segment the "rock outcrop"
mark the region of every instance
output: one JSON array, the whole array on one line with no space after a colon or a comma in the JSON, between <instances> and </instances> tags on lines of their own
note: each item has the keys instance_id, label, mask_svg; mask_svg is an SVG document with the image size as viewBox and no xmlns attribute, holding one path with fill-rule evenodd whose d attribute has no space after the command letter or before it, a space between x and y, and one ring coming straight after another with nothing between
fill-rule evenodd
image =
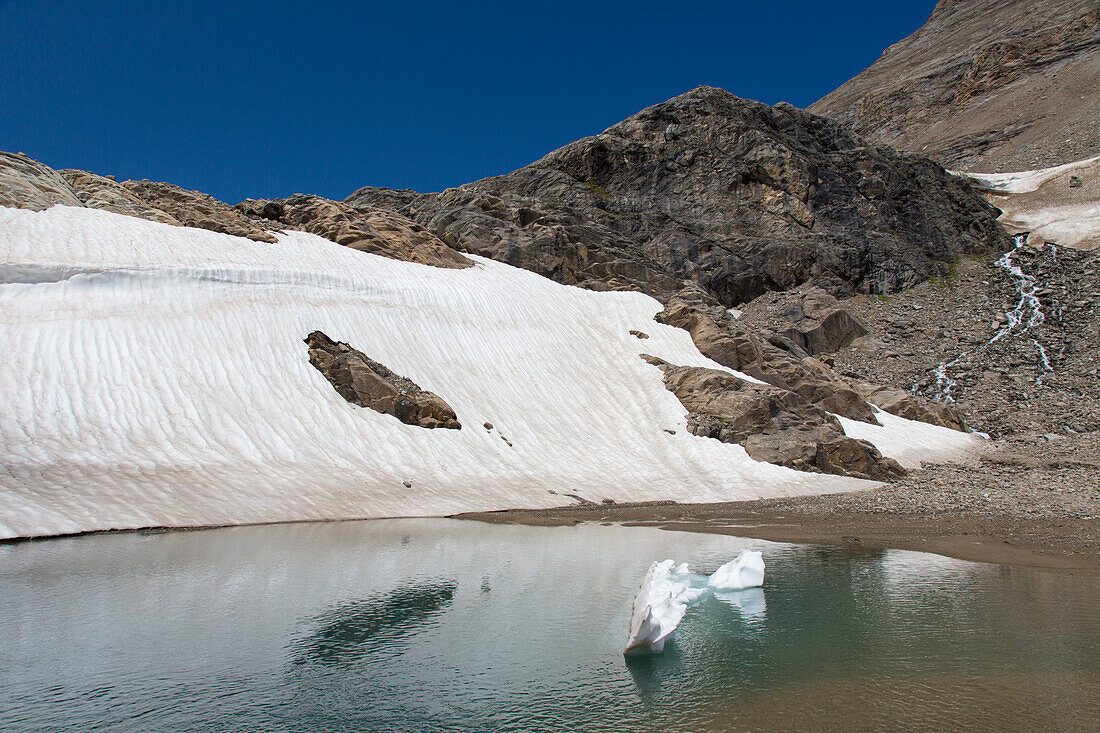
<instances>
[{"instance_id":1,"label":"rock outcrop","mask_svg":"<svg viewBox=\"0 0 1100 733\"><path fill-rule=\"evenodd\" d=\"M114 178L78 170L54 170L24 155L0 152L0 206L41 210L56 204L94 208L172 225L195 227L265 242L276 242L275 231L292 229L306 231L351 248L397 259L441 267L469 267L472 262L417 223L389 209L357 209L316 196L299 194L282 200L247 200L233 207L204 193L186 190L171 184L145 180L117 182Z\"/></svg>"},{"instance_id":2,"label":"rock outcrop","mask_svg":"<svg viewBox=\"0 0 1100 733\"><path fill-rule=\"evenodd\" d=\"M916 32L886 49L873 65L808 108L812 112L837 119L875 143L927 155L949 167L987 172L1029 170L1080 160L1100 154L1100 5L1092 0L940 0L928 21Z\"/></svg>"},{"instance_id":3,"label":"rock outcrop","mask_svg":"<svg viewBox=\"0 0 1100 733\"><path fill-rule=\"evenodd\" d=\"M688 411L688 430L694 435L742 445L752 458L801 470L835 474L875 480L889 480L905 473L895 460L885 458L868 442L847 437L837 419L794 392L763 384L755 384L718 370L673 365L651 356L643 356L646 361L662 369L664 384Z\"/></svg>"},{"instance_id":4,"label":"rock outcrop","mask_svg":"<svg viewBox=\"0 0 1100 733\"><path fill-rule=\"evenodd\" d=\"M278 200L247 200L237 205L236 209L247 216L273 221L282 228L297 229L321 236L343 246L396 259L443 267L465 267L473 265L470 260L446 245L420 225L392 211L359 209L312 195L297 194L289 198Z\"/></svg>"},{"instance_id":5,"label":"rock outcrop","mask_svg":"<svg viewBox=\"0 0 1100 733\"><path fill-rule=\"evenodd\" d=\"M320 331L314 331L305 339L308 349L310 363L324 375L342 397L353 404L393 416L406 424L427 428L461 429L454 410L439 396L421 388L409 379L399 375L343 342L336 342Z\"/></svg>"},{"instance_id":6,"label":"rock outcrop","mask_svg":"<svg viewBox=\"0 0 1100 733\"><path fill-rule=\"evenodd\" d=\"M942 426L960 431L966 431L965 422L957 410L945 403L935 402L901 389L860 381L852 381L851 384L866 401L889 413L905 418Z\"/></svg>"},{"instance_id":7,"label":"rock outcrop","mask_svg":"<svg viewBox=\"0 0 1100 733\"><path fill-rule=\"evenodd\" d=\"M741 320L775 330L813 356L829 354L849 345L854 340L868 334L867 329L830 294L816 287L804 286L790 291L767 294L755 300L744 309Z\"/></svg>"},{"instance_id":8,"label":"rock outcrop","mask_svg":"<svg viewBox=\"0 0 1100 733\"><path fill-rule=\"evenodd\" d=\"M795 393L812 404L835 414L878 425L872 409L847 382L822 362L809 355L794 343L771 331L753 328L732 317L726 310L708 303L703 293L693 287L686 289L672 298L657 317L658 321L687 330L701 353L722 365L761 380L775 387Z\"/></svg>"},{"instance_id":9,"label":"rock outcrop","mask_svg":"<svg viewBox=\"0 0 1100 733\"><path fill-rule=\"evenodd\" d=\"M180 221L166 212L149 204L133 193L124 185L111 178L79 170L61 170L59 172L69 184L83 206L110 211L121 214L174 225L183 225Z\"/></svg>"},{"instance_id":10,"label":"rock outcrop","mask_svg":"<svg viewBox=\"0 0 1100 733\"><path fill-rule=\"evenodd\" d=\"M205 193L190 191L169 183L142 181L125 181L121 185L138 199L147 205L166 213L182 225L195 227L265 242L276 242L275 236L259 223L226 204Z\"/></svg>"},{"instance_id":11,"label":"rock outcrop","mask_svg":"<svg viewBox=\"0 0 1100 733\"><path fill-rule=\"evenodd\" d=\"M56 171L20 153L12 153L0 152L0 206L38 210L43 210L57 204L72 206L82 206L81 201L66 180Z\"/></svg>"},{"instance_id":12,"label":"rock outcrop","mask_svg":"<svg viewBox=\"0 0 1100 733\"><path fill-rule=\"evenodd\" d=\"M643 111L597 135L574 142L517 171L431 195L363 188L344 201L355 208L392 208L422 224L452 247L516 265L562 282L597 289L635 289L666 299L690 280L729 308L771 290L784 290L811 280L832 293L892 292L946 270L947 263L961 253L1009 249L1011 242L995 222L998 212L968 186L930 161L872 145L836 123L784 104L773 107L739 98L723 90L702 87Z\"/></svg>"}]
</instances>

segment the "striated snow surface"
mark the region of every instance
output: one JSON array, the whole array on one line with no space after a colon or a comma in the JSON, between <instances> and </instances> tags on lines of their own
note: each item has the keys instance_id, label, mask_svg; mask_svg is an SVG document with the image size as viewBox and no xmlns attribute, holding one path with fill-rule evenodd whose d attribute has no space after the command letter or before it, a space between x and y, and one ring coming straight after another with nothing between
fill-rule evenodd
<instances>
[{"instance_id":1,"label":"striated snow surface","mask_svg":"<svg viewBox=\"0 0 1100 733\"><path fill-rule=\"evenodd\" d=\"M688 435L684 408L662 385L661 371L638 358L642 350L673 363L721 368L698 353L686 332L651 320L661 305L640 293L591 293L481 258L474 269L452 270L401 262L348 249L307 233L291 232L272 245L197 229L169 226L91 209L56 206L42 212L0 208L0 337L5 345L0 381L0 537L48 535L101 529L442 514L471 510L562 505L572 493L588 499L718 501L867 488L868 482L800 472L751 460L741 447ZM462 430L426 430L346 402L309 362L304 337L315 329L347 343L445 399L457 411ZM928 460L957 455L972 439L960 433L895 418L863 434L890 456L895 449ZM627 333L633 328L651 335L643 344Z\"/></svg>"}]
</instances>

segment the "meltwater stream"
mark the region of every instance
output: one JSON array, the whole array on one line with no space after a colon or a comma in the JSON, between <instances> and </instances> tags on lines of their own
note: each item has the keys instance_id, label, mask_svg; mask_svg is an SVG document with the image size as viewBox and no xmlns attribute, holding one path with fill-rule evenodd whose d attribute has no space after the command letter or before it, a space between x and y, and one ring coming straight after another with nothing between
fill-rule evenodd
<instances>
[{"instance_id":1,"label":"meltwater stream","mask_svg":"<svg viewBox=\"0 0 1100 733\"><path fill-rule=\"evenodd\" d=\"M1007 273L1012 280L1019 298L1012 309L1006 309L1004 323L990 339L973 351L981 352L1004 337L1014 334L1020 335L1040 326L1046 321L1037 291L1037 279L1025 273L1013 257L1028 243L1028 233L1014 235L1015 246L993 264ZM936 380L934 400L953 403L957 382L948 371L973 352L966 349L953 359L939 364L932 370ZM1044 347L1036 337L1031 341L1038 351L1041 374L1037 382L1055 369ZM1056 248L1052 245L1052 253L1056 254Z\"/></svg>"},{"instance_id":2,"label":"meltwater stream","mask_svg":"<svg viewBox=\"0 0 1100 733\"><path fill-rule=\"evenodd\" d=\"M758 729L1091 729L1100 716L1100 580L971 563L912 552L858 552L620 526L520 527L436 519L258 526L181 533L101 535L0 546L0 731L692 731ZM761 549L769 568L764 587L713 596L691 609L662 655L631 660L622 657L634 591L650 561L674 556L699 572L711 572L743 548Z\"/></svg>"}]
</instances>

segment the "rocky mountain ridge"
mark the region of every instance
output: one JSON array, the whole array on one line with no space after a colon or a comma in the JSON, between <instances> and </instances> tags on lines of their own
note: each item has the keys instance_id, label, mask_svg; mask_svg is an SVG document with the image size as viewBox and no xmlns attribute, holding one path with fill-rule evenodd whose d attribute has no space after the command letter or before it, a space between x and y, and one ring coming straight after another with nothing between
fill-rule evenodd
<instances>
[{"instance_id":1,"label":"rocky mountain ridge","mask_svg":"<svg viewBox=\"0 0 1100 733\"><path fill-rule=\"evenodd\" d=\"M431 195L364 187L344 200L352 207L392 209L418 222L453 247L532 270L559 282L597 289L639 289L663 300L691 281L728 308L770 291L786 289L811 280L835 294L894 292L943 272L958 254L1008 249L1008 239L995 222L998 212L975 195L971 187L929 161L872 145L835 123L784 104L773 107L738 98L724 90L702 87L644 110L600 134L574 142L517 171Z\"/></svg>"},{"instance_id":2,"label":"rocky mountain ridge","mask_svg":"<svg viewBox=\"0 0 1100 733\"><path fill-rule=\"evenodd\" d=\"M807 108L812 112L836 119L871 141L927 156L951 168L988 172L1031 170L1082 160L1100 154L1100 11L1097 0L941 0L922 28L888 48L872 66Z\"/></svg>"}]
</instances>

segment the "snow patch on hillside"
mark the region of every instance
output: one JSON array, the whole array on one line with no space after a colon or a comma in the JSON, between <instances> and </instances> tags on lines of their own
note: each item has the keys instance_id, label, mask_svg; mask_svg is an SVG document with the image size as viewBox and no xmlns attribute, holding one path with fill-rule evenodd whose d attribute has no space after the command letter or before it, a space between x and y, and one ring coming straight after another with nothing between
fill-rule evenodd
<instances>
[{"instance_id":1,"label":"snow patch on hillside","mask_svg":"<svg viewBox=\"0 0 1100 733\"><path fill-rule=\"evenodd\" d=\"M642 350L673 363L724 369L700 354L685 331L654 322L659 303L638 293L597 293L561 285L526 271L476 257L473 269L439 269L353 251L312 235L291 231L270 245L197 229L170 226L91 209L56 206L42 212L0 208L0 336L6 348L0 376L0 537L45 535L103 529L442 514L474 510L562 505L570 493L590 499L720 501L866 488L869 482L799 472L749 459L743 448L689 435L684 407L663 385L660 371L638 358ZM446 400L456 411L462 430L426 430L346 402L309 362L304 337L315 329L349 344ZM862 432L884 451L947 459L968 450L972 437L948 430L888 417L884 427ZM632 328L650 334L644 345L628 333Z\"/></svg>"},{"instance_id":2,"label":"snow patch on hillside","mask_svg":"<svg viewBox=\"0 0 1100 733\"><path fill-rule=\"evenodd\" d=\"M1030 193L1037 190L1045 183L1063 174L1069 174L1100 162L1100 156L1044 169L992 174L955 171L949 171L956 175L964 176L974 180L979 188L999 193L1014 194Z\"/></svg>"},{"instance_id":3,"label":"snow patch on hillside","mask_svg":"<svg viewBox=\"0 0 1100 733\"><path fill-rule=\"evenodd\" d=\"M988 193L990 201L1003 211L999 221L1012 234L1030 233L1032 243L1052 242L1059 245L1088 249L1100 246L1100 168L1100 156L1046 169L1010 173L988 174L954 172L970 179L980 189Z\"/></svg>"}]
</instances>

